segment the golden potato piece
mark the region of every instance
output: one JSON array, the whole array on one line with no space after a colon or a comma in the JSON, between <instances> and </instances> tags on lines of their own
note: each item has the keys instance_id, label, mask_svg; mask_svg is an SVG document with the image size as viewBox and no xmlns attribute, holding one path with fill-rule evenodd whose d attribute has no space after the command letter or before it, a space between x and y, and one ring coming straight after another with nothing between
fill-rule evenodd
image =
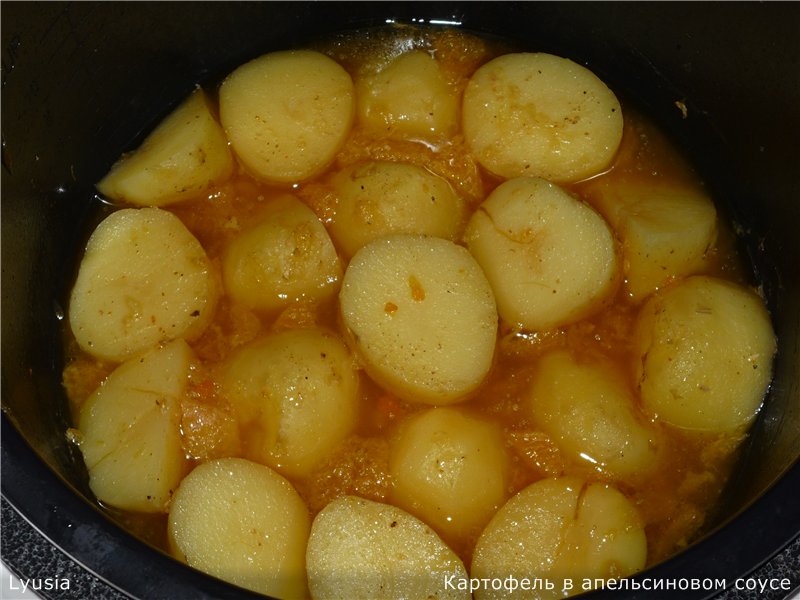
<instances>
[{"instance_id":1,"label":"golden potato piece","mask_svg":"<svg viewBox=\"0 0 800 600\"><path fill-rule=\"evenodd\" d=\"M459 97L447 82L436 59L426 52L419 50L413 50L399 56L379 72L360 79L356 84L357 106L359 121L366 130L391 137L430 139L455 134L459 124Z\"/></svg>"},{"instance_id":2,"label":"golden potato piece","mask_svg":"<svg viewBox=\"0 0 800 600\"><path fill-rule=\"evenodd\" d=\"M226 363L222 379L223 393L233 405L246 432L244 439L250 458L269 465L286 475L305 476L327 456L330 451L352 431L356 424L358 401L358 377L353 360L346 346L336 337L319 329L296 329L276 333L241 348Z\"/></svg>"},{"instance_id":3,"label":"golden potato piece","mask_svg":"<svg viewBox=\"0 0 800 600\"><path fill-rule=\"evenodd\" d=\"M143 206L164 206L200 196L214 185L227 179L233 171L234 161L228 147L228 141L222 129L211 112L205 92L198 88L149 135L137 150L122 157L97 185L99 191L110 199Z\"/></svg>"},{"instance_id":4,"label":"golden potato piece","mask_svg":"<svg viewBox=\"0 0 800 600\"><path fill-rule=\"evenodd\" d=\"M543 53L519 53L503 55L486 63L473 74L464 93L462 125L466 140L481 164L491 172L502 177L537 176L556 182L574 182L599 173L609 166L621 142L623 129L623 117L618 100L600 79L587 69L567 59Z\"/></svg>"},{"instance_id":5,"label":"golden potato piece","mask_svg":"<svg viewBox=\"0 0 800 600\"><path fill-rule=\"evenodd\" d=\"M223 257L223 280L227 291L233 299L254 310L274 311L301 300L314 302L326 299L334 295L338 289L342 275L342 266L328 233L313 211L293 196L286 195L272 201L259 222L233 239Z\"/></svg>"},{"instance_id":6,"label":"golden potato piece","mask_svg":"<svg viewBox=\"0 0 800 600\"><path fill-rule=\"evenodd\" d=\"M392 485L390 496L392 502L420 518L444 535L446 539L464 541L477 534L506 500L510 466L499 427L450 407L430 409L414 416L402 426L391 445L390 474Z\"/></svg>"},{"instance_id":7,"label":"golden potato piece","mask_svg":"<svg viewBox=\"0 0 800 600\"><path fill-rule=\"evenodd\" d=\"M354 94L352 81L348 73L334 61L323 54L309 49L269 53L239 67L224 80L219 91L221 122L236 154L253 174L269 182L288 184L300 182L315 176L330 164L349 132L354 116Z\"/></svg>"},{"instance_id":8,"label":"golden potato piece","mask_svg":"<svg viewBox=\"0 0 800 600\"><path fill-rule=\"evenodd\" d=\"M617 476L632 476L645 473L655 465L655 452L652 442L653 435L636 414L633 391L625 385L626 374L607 361L577 361L567 350L555 350L539 358L525 408L533 423L549 435L566 455L576 462L590 465L594 469Z\"/></svg>"},{"instance_id":9,"label":"golden potato piece","mask_svg":"<svg viewBox=\"0 0 800 600\"><path fill-rule=\"evenodd\" d=\"M469 249L486 274L496 297L499 314L508 324L527 330L546 330L571 323L601 309L617 289L619 270L615 240L606 222L588 205L574 198L561 188L540 178L522 177L506 181L495 189L472 216L466 228L465 239Z\"/></svg>"},{"instance_id":10,"label":"golden potato piece","mask_svg":"<svg viewBox=\"0 0 800 600\"><path fill-rule=\"evenodd\" d=\"M344 275L340 298L343 321L368 373L378 382L404 399L429 404L449 404L462 400L482 382L492 364L497 332L497 315L491 289L481 269L465 248L447 240L432 237L398 234L375 240L360 249L352 259Z\"/></svg>"},{"instance_id":11,"label":"golden potato piece","mask_svg":"<svg viewBox=\"0 0 800 600\"><path fill-rule=\"evenodd\" d=\"M308 579L312 598L316 600L394 600L398 598L408 598L432 600L466 600L471 597L469 591L445 585L447 578L462 582L467 576L463 563L427 525L399 508L350 496L345 496L331 502L317 516L313 522L307 552Z\"/></svg>"},{"instance_id":12,"label":"golden potato piece","mask_svg":"<svg viewBox=\"0 0 800 600\"><path fill-rule=\"evenodd\" d=\"M125 209L112 213L99 224L89 239L70 298L69 323L78 343L83 350L101 359L117 362L154 347L160 343L181 337L192 340L202 333L212 317L216 305L217 293L209 261L202 246L175 215L159 208Z\"/></svg>"},{"instance_id":13,"label":"golden potato piece","mask_svg":"<svg viewBox=\"0 0 800 600\"><path fill-rule=\"evenodd\" d=\"M599 181L588 190L589 197L610 222L621 241L626 290L632 299L639 301L676 279L700 273L707 267L706 259L717 238L717 215L715 205L709 196L701 189L640 182L622 182L606 183Z\"/></svg>"},{"instance_id":14,"label":"golden potato piece","mask_svg":"<svg viewBox=\"0 0 800 600\"><path fill-rule=\"evenodd\" d=\"M226 458L200 464L183 480L174 497L169 514L169 542L173 553L192 567L239 586L273 597L290 600L301 600L307 597L305 554L311 521L307 508L298 494L288 481L269 468L240 458Z\"/></svg>"},{"instance_id":15,"label":"golden potato piece","mask_svg":"<svg viewBox=\"0 0 800 600\"><path fill-rule=\"evenodd\" d=\"M89 485L99 500L107 505L138 512L166 512L173 493L188 470L181 437L181 398L185 394L193 354L184 340L180 339L142 355L134 357L117 367L81 408L78 426L81 436L80 448L89 473Z\"/></svg>"},{"instance_id":16,"label":"golden potato piece","mask_svg":"<svg viewBox=\"0 0 800 600\"><path fill-rule=\"evenodd\" d=\"M636 509L622 494L612 487L596 483L590 484L576 478L544 479L530 485L511 498L490 521L477 542L471 568L472 578L541 578L554 584L552 590L542 589L517 590L512 594L507 590L481 586L475 594L477 600L508 598L527 600L561 598L583 592L583 579L609 579L629 576L642 569L646 563L647 545L644 529Z\"/></svg>"},{"instance_id":17,"label":"golden potato piece","mask_svg":"<svg viewBox=\"0 0 800 600\"><path fill-rule=\"evenodd\" d=\"M639 312L634 338L638 352L637 371L643 406L653 417L682 428L721 432L733 431L750 423L759 409L771 379L772 363L776 350L776 341L768 313L761 298L753 292L733 283L707 276L692 276L651 297Z\"/></svg>"},{"instance_id":18,"label":"golden potato piece","mask_svg":"<svg viewBox=\"0 0 800 600\"><path fill-rule=\"evenodd\" d=\"M464 200L456 194L448 182L421 167L405 163L379 162L368 162L347 168L334 174L330 182L337 195L336 216L330 227L331 235L347 256L351 256L365 244L380 237L394 233L423 234L458 241L466 219L466 206Z\"/></svg>"}]
</instances>

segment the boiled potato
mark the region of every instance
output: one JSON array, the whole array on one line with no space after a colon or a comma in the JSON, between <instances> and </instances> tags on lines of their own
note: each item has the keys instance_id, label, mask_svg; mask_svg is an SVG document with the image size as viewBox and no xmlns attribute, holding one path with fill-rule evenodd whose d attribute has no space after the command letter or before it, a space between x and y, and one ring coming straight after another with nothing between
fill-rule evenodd
<instances>
[{"instance_id":1,"label":"boiled potato","mask_svg":"<svg viewBox=\"0 0 800 600\"><path fill-rule=\"evenodd\" d=\"M632 476L646 472L654 466L655 454L653 436L636 415L634 393L625 385L626 374L605 361L577 361L567 350L555 350L538 359L525 410L533 423L550 436L564 453L577 463L589 463L592 467L616 476Z\"/></svg>"},{"instance_id":2,"label":"boiled potato","mask_svg":"<svg viewBox=\"0 0 800 600\"><path fill-rule=\"evenodd\" d=\"M99 500L110 506L140 512L166 512L173 493L188 470L188 464L183 451L180 428L181 400L185 393L193 357L190 349L184 340L178 339L140 356L134 357L117 367L81 408L78 425L81 439L80 448L89 473L89 485Z\"/></svg>"},{"instance_id":3,"label":"boiled potato","mask_svg":"<svg viewBox=\"0 0 800 600\"><path fill-rule=\"evenodd\" d=\"M464 248L444 239L423 236L399 234L378 239L361 248L352 259L345 273L340 294L340 304L343 321L368 373L379 383L406 400L431 404L448 404L462 400L482 382L492 364L497 330L497 314L491 289L479 266Z\"/></svg>"},{"instance_id":4,"label":"boiled potato","mask_svg":"<svg viewBox=\"0 0 800 600\"><path fill-rule=\"evenodd\" d=\"M643 406L655 418L681 428L720 432L737 430L751 422L758 410L771 380L772 361L776 351L776 341L768 313L761 298L753 292L733 283L706 276L692 276L670 287L648 300L638 315L634 337L638 358L636 365Z\"/></svg>"},{"instance_id":5,"label":"boiled potato","mask_svg":"<svg viewBox=\"0 0 800 600\"><path fill-rule=\"evenodd\" d=\"M559 579L572 578L576 589L578 578L608 579L629 576L643 569L646 563L647 543L644 528L635 506L622 494L613 487L595 483L586 485L579 493L573 521L565 531L556 567L553 574Z\"/></svg>"},{"instance_id":6,"label":"boiled potato","mask_svg":"<svg viewBox=\"0 0 800 600\"><path fill-rule=\"evenodd\" d=\"M420 518L449 539L464 541L477 534L506 499L510 466L500 430L495 424L481 420L450 407L428 409L404 424L392 443L389 470L392 483L390 498L393 503Z\"/></svg>"},{"instance_id":7,"label":"boiled potato","mask_svg":"<svg viewBox=\"0 0 800 600\"><path fill-rule=\"evenodd\" d=\"M89 239L70 298L69 321L73 334L82 349L95 357L118 362L163 342L180 337L192 340L201 334L210 321L216 304L217 293L209 261L201 245L175 215L158 208L123 209L111 214L100 223Z\"/></svg>"},{"instance_id":8,"label":"boiled potato","mask_svg":"<svg viewBox=\"0 0 800 600\"><path fill-rule=\"evenodd\" d=\"M342 266L329 235L312 210L293 196L286 195L272 201L257 224L234 238L223 257L223 278L226 290L233 299L254 310L274 311L300 300L319 301L333 296L338 289L342 274Z\"/></svg>"},{"instance_id":9,"label":"boiled potato","mask_svg":"<svg viewBox=\"0 0 800 600\"><path fill-rule=\"evenodd\" d=\"M244 441L250 457L271 466L286 475L299 476L308 474L356 425L358 398L358 377L353 360L346 346L336 337L319 329L296 329L269 335L242 348L226 363L222 380L223 392L233 405L245 432Z\"/></svg>"},{"instance_id":10,"label":"boiled potato","mask_svg":"<svg viewBox=\"0 0 800 600\"><path fill-rule=\"evenodd\" d=\"M465 237L469 249L483 269L494 291L500 316L509 324L528 330L545 330L574 322L603 307L603 303L611 298L619 280L617 252L614 238L605 221L592 208L576 199L559 187L542 179L525 177L509 180L496 188L473 215L467 226Z\"/></svg>"},{"instance_id":11,"label":"boiled potato","mask_svg":"<svg viewBox=\"0 0 800 600\"><path fill-rule=\"evenodd\" d=\"M610 165L622 139L623 119L619 101L605 84L589 70L567 59L543 53L518 53L503 55L486 63L473 74L464 92L462 125L465 138L480 163L491 172L502 177L537 176L557 182L574 182L602 172Z\"/></svg>"},{"instance_id":12,"label":"boiled potato","mask_svg":"<svg viewBox=\"0 0 800 600\"><path fill-rule=\"evenodd\" d=\"M705 268L709 249L713 247L717 236L717 215L713 201L700 189L642 182L605 182L601 181L587 189L587 195L610 222L621 239L626 291L633 300L640 300L677 278L699 273Z\"/></svg>"},{"instance_id":13,"label":"boiled potato","mask_svg":"<svg viewBox=\"0 0 800 600\"><path fill-rule=\"evenodd\" d=\"M317 175L328 166L343 143L351 127L355 109L353 83L348 73L337 63L323 54L308 49L269 53L239 67L224 80L219 90L220 116L223 127L238 157L253 174L269 182L280 183L297 183Z\"/></svg>"},{"instance_id":14,"label":"boiled potato","mask_svg":"<svg viewBox=\"0 0 800 600\"><path fill-rule=\"evenodd\" d=\"M121 158L97 185L99 192L116 201L145 206L163 206L183 201L198 196L215 184L225 180L232 173L234 164L225 135L212 113L205 93L199 87L153 131L136 151Z\"/></svg>"},{"instance_id":15,"label":"boiled potato","mask_svg":"<svg viewBox=\"0 0 800 600\"><path fill-rule=\"evenodd\" d=\"M437 61L429 53L419 50L413 50L399 56L379 72L358 80L356 86L357 107L359 122L364 128L377 134L393 137L430 139L454 134L458 128L459 110L459 97L447 82Z\"/></svg>"},{"instance_id":16,"label":"boiled potato","mask_svg":"<svg viewBox=\"0 0 800 600\"><path fill-rule=\"evenodd\" d=\"M459 238L466 220L466 206L464 200L457 195L447 181L418 166L402 163L380 162L369 162L347 168L335 174L330 182L337 195L336 217L330 227L331 235L346 255L351 256L367 242L392 233L424 234L454 240Z\"/></svg>"},{"instance_id":17,"label":"boiled potato","mask_svg":"<svg viewBox=\"0 0 800 600\"><path fill-rule=\"evenodd\" d=\"M612 579L631 575L644 568L647 552L647 543L640 517L632 504L614 488L595 483L589 484L574 477L541 480L528 486L513 497L500 509L482 533L476 545L470 574L474 578L542 578L555 583L553 590L510 590L482 587L474 594L477 600L502 598L531 599L560 598L582 592L583 578Z\"/></svg>"},{"instance_id":18,"label":"boiled potato","mask_svg":"<svg viewBox=\"0 0 800 600\"><path fill-rule=\"evenodd\" d=\"M306 506L296 491L288 481L269 468L240 458L225 458L200 464L182 481L174 497L169 513L168 529L170 546L174 554L192 567L239 586L280 599L303 599L307 597L305 554L311 520Z\"/></svg>"},{"instance_id":19,"label":"boiled potato","mask_svg":"<svg viewBox=\"0 0 800 600\"><path fill-rule=\"evenodd\" d=\"M306 555L309 586L313 600L392 600L400 598L436 600L471 598L469 591L453 589L445 585L446 577L461 581L467 577L466 570L460 559L428 526L399 508L351 496L345 496L331 502L317 516L313 522Z\"/></svg>"}]
</instances>

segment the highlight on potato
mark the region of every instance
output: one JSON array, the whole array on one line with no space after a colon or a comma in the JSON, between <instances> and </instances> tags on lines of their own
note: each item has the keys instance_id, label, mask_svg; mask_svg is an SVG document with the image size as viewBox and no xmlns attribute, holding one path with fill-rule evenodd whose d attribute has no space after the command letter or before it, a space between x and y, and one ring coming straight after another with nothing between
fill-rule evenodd
<instances>
[{"instance_id":1,"label":"highlight on potato","mask_svg":"<svg viewBox=\"0 0 800 600\"><path fill-rule=\"evenodd\" d=\"M470 592L444 583L475 578L536 577L553 582L552 590L518 591L519 598L563 597L581 591L580 581L628 577L673 555L702 533L768 389L776 343L769 314L711 193L649 119L618 98L600 75L564 57L518 49L456 30L388 27L255 57L213 84L197 87L134 151L123 154L97 186L112 206L88 239L69 298L63 378L76 426L69 433L84 455L91 490L102 505L124 513L142 537L187 564L233 584L278 598L470 598ZM480 588L474 598L507 597L494 589Z\"/></svg>"}]
</instances>

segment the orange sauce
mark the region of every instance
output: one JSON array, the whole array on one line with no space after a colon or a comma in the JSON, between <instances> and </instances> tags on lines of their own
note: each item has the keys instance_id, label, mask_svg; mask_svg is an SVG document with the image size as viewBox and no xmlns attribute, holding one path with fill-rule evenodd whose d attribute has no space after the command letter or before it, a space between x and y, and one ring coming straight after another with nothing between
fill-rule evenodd
<instances>
[{"instance_id":1,"label":"orange sauce","mask_svg":"<svg viewBox=\"0 0 800 600\"><path fill-rule=\"evenodd\" d=\"M649 564L659 562L690 542L714 506L732 466L741 436L710 435L679 431L658 423L648 423L663 467L652 473L620 480L587 463L573 462L523 415L522 400L538 356L553 348L569 348L578 358L602 355L615 361L623 372L632 373L632 331L638 308L621 289L613 303L597 315L555 331L520 333L501 322L494 367L477 394L459 406L501 426L512 465L509 496L543 477L571 474L593 481L612 481L637 507L647 528ZM419 141L377 138L355 127L327 173L289 189L268 186L241 171L203 197L170 208L205 247L221 285L221 257L234 236L256 222L262 209L272 198L290 191L311 207L324 223L330 223L336 213L336 193L326 182L327 174L364 160L391 160L421 165L448 180L473 209L501 182L480 169L461 138ZM278 314L259 314L222 297L211 326L191 345L202 366L193 374L189 393L183 405L184 450L193 460L200 461L227 456L248 456L248 432L239 430L231 405L218 393L217 370L234 349L271 332L314 324L334 331L341 330L336 302L292 305ZM405 417L427 407L404 402L362 375L360 425L310 477L292 481L314 515L338 495L351 494L386 502L392 485L388 474L389 436ZM373 61L386 59L410 44L433 51L457 94L477 67L507 49L461 33L448 31L425 34L403 28L388 35L336 39L317 45L356 76ZM622 145L610 170L589 180L564 187L590 202L592 185L633 180L666 182L691 186L703 186L694 172L656 127L631 107L624 106L625 126ZM114 367L82 353L68 340L68 359L63 378L76 420L81 404ZM720 222L720 236L708 262L708 273L741 282L746 274L734 250L732 233ZM166 543L166 517L128 514L110 510L113 516L136 534L165 549ZM476 537L458 543L444 537L468 565ZM633 374L626 383L634 390Z\"/></svg>"}]
</instances>

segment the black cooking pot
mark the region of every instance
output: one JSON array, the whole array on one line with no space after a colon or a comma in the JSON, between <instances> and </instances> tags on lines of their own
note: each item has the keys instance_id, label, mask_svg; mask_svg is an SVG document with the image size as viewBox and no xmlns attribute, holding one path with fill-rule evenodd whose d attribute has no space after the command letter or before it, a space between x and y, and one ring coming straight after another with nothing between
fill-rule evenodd
<instances>
[{"instance_id":1,"label":"black cooking pot","mask_svg":"<svg viewBox=\"0 0 800 600\"><path fill-rule=\"evenodd\" d=\"M725 579L730 585L776 553L800 533L800 154L800 4L794 3L447 3L2 3L2 360L2 494L23 516L79 563L138 598L250 597L247 593L186 568L125 532L93 503L81 457L64 436L69 417L60 383L64 299L97 202L92 188L122 151L130 149L198 83L213 83L244 61L267 51L295 46L330 32L388 22L446 24L510 39L525 49L547 51L587 64L614 89L652 116L686 153L741 233L741 242L767 298L780 341L773 387L744 449L743 458L706 537L685 552L637 577L655 579ZM674 591L639 591L617 593L641 598L676 597ZM708 590L680 590L679 597L704 597Z\"/></svg>"}]
</instances>

